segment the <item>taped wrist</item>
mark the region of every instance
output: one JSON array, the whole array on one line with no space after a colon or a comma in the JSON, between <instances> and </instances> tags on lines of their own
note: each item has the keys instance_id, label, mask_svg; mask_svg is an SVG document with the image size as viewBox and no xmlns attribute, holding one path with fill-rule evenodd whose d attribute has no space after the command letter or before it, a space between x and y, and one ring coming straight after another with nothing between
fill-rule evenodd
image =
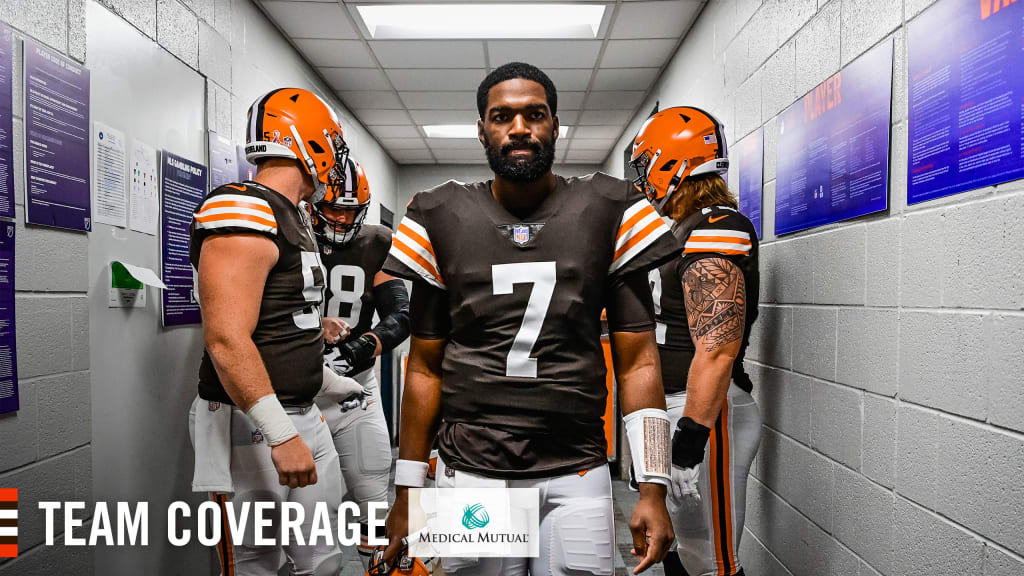
<instances>
[{"instance_id":1,"label":"taped wrist","mask_svg":"<svg viewBox=\"0 0 1024 576\"><path fill-rule=\"evenodd\" d=\"M632 412L623 418L632 455L632 459L637 481L667 485L671 477L670 423L666 410L647 408Z\"/></svg>"},{"instance_id":2,"label":"taped wrist","mask_svg":"<svg viewBox=\"0 0 1024 576\"><path fill-rule=\"evenodd\" d=\"M417 461L399 459L396 461L395 480L395 485L416 488L425 487L429 467L428 463Z\"/></svg>"},{"instance_id":3,"label":"taped wrist","mask_svg":"<svg viewBox=\"0 0 1024 576\"><path fill-rule=\"evenodd\" d=\"M678 422L672 441L672 465L683 468L691 468L704 461L705 447L709 439L710 429L696 422L688 417L683 417Z\"/></svg>"},{"instance_id":4,"label":"taped wrist","mask_svg":"<svg viewBox=\"0 0 1024 576\"><path fill-rule=\"evenodd\" d=\"M409 298L403 280L391 280L374 287L373 294L377 312L382 320L369 331L380 341L382 353L389 351L403 342L409 335Z\"/></svg>"},{"instance_id":5,"label":"taped wrist","mask_svg":"<svg viewBox=\"0 0 1024 576\"><path fill-rule=\"evenodd\" d=\"M376 341L370 336L365 334L360 337L348 340L339 346L339 351L350 366L355 367L361 366L369 362L373 359L376 348Z\"/></svg>"},{"instance_id":6,"label":"taped wrist","mask_svg":"<svg viewBox=\"0 0 1024 576\"><path fill-rule=\"evenodd\" d=\"M269 447L277 446L291 439L299 434L292 421L277 398L276 394L270 394L260 398L246 413L267 440Z\"/></svg>"}]
</instances>

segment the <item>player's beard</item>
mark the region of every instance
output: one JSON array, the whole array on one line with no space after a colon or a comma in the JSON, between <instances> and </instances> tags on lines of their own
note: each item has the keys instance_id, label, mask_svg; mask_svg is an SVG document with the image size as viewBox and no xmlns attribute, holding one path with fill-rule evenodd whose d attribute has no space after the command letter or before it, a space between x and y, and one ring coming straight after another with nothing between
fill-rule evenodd
<instances>
[{"instance_id":1,"label":"player's beard","mask_svg":"<svg viewBox=\"0 0 1024 576\"><path fill-rule=\"evenodd\" d=\"M510 182L519 183L533 182L539 179L550 171L553 165L555 153L554 139L547 145L540 141L535 140L525 144L517 142L507 144L499 148L492 146L489 140L485 137L485 152L489 165L495 174ZM527 147L535 153L530 158L509 158L511 150Z\"/></svg>"}]
</instances>

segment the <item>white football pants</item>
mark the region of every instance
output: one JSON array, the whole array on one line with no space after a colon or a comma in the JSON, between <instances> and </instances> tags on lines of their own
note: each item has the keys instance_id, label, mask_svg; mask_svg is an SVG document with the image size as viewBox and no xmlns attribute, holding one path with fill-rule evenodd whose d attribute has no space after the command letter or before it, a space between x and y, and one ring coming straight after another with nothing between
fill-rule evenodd
<instances>
[{"instance_id":1,"label":"white football pants","mask_svg":"<svg viewBox=\"0 0 1024 576\"><path fill-rule=\"evenodd\" d=\"M352 377L373 394L366 411L358 407L343 413L338 403L320 405L330 430L339 459L340 467L347 493L344 499L356 502L359 507L358 520L361 524L361 540L358 550L365 569L368 565L373 548L367 542L367 502L387 502L391 457L391 447L378 384L372 367Z\"/></svg>"},{"instance_id":2,"label":"white football pants","mask_svg":"<svg viewBox=\"0 0 1024 576\"><path fill-rule=\"evenodd\" d=\"M677 542L677 553L689 576L731 576L740 570L738 551L744 523L746 490L748 473L760 443L762 425L759 409L753 397L731 382L726 400L719 418L711 432L699 473L698 486L699 498L685 496L682 503L669 496L667 503ZM687 394L683 392L666 396L668 416L673 430L683 414Z\"/></svg>"},{"instance_id":3,"label":"white football pants","mask_svg":"<svg viewBox=\"0 0 1024 576\"><path fill-rule=\"evenodd\" d=\"M540 495L540 554L538 558L442 558L441 564L446 574L462 576L524 576L528 574L549 576L612 575L614 568L615 541L614 514L610 474L607 464L589 471L548 478L524 480L510 480L494 479L446 468L440 457L437 466L436 484L438 488L474 487L483 488L538 488Z\"/></svg>"},{"instance_id":4,"label":"white football pants","mask_svg":"<svg viewBox=\"0 0 1024 576\"><path fill-rule=\"evenodd\" d=\"M231 475L235 492L231 495L211 492L211 497L221 505L222 543L217 547L221 562L221 576L277 576L283 547L291 575L298 576L334 576L341 570L341 552L333 537L330 545L324 544L322 538L317 546L299 546L294 542L287 546L256 546L252 503L242 542L232 542L227 522L225 502L231 501L237 517L244 502L295 502L301 504L305 513L301 528L302 536L308 539L312 527L316 502L325 502L329 511L330 527L337 527L337 513L343 489L337 454L328 428L319 409L314 405L304 409L285 407L301 437L311 450L316 466L318 480L314 485L293 489L279 484L279 477L271 457L271 448L246 414L237 407L232 407L231 429ZM195 410L207 410L210 402L197 398L190 411L190 427L194 436ZM263 537L279 540L279 522L273 522L270 529L264 531ZM276 508L265 516L278 519L281 508Z\"/></svg>"}]
</instances>

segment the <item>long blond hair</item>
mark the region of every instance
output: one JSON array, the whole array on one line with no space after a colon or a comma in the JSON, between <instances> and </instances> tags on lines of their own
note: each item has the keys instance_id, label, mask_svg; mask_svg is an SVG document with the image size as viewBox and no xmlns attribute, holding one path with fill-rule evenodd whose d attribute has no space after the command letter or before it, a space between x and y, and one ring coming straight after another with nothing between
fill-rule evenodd
<instances>
[{"instance_id":1,"label":"long blond hair","mask_svg":"<svg viewBox=\"0 0 1024 576\"><path fill-rule=\"evenodd\" d=\"M718 173L709 173L687 178L681 182L664 207L664 213L674 220L681 221L697 211L710 206L720 205L738 209L738 202L729 189L724 179Z\"/></svg>"}]
</instances>

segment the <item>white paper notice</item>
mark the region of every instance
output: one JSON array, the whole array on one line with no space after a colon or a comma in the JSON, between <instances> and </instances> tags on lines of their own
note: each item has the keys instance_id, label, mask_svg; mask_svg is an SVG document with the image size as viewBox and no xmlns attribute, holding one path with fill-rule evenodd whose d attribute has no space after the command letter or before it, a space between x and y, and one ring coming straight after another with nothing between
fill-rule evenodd
<instances>
[{"instance_id":1,"label":"white paper notice","mask_svg":"<svg viewBox=\"0 0 1024 576\"><path fill-rule=\"evenodd\" d=\"M156 236L158 228L159 207L158 186L158 161L156 149L138 140L134 140L131 153L130 194L130 226L132 230Z\"/></svg>"},{"instance_id":2,"label":"white paper notice","mask_svg":"<svg viewBox=\"0 0 1024 576\"><path fill-rule=\"evenodd\" d=\"M125 180L126 147L124 133L98 122L93 122L94 156L94 205L93 221L122 227L126 226L126 210L127 204Z\"/></svg>"}]
</instances>

